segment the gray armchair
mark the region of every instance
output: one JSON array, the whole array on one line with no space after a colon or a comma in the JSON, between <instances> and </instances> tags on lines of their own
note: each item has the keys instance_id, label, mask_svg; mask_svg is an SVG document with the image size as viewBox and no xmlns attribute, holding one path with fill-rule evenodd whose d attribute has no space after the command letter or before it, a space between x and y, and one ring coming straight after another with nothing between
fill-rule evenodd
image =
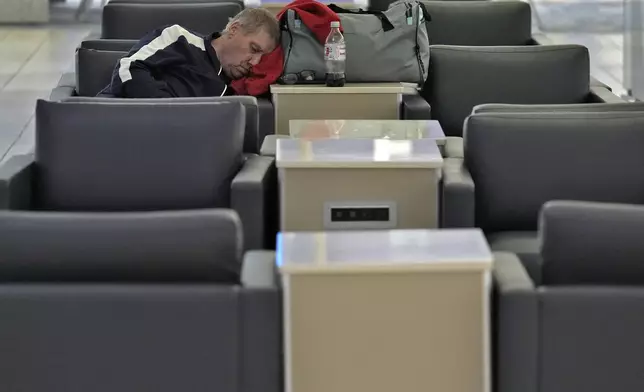
<instances>
[{"instance_id":1,"label":"gray armchair","mask_svg":"<svg viewBox=\"0 0 644 392\"><path fill-rule=\"evenodd\" d=\"M106 213L0 211L0 248L3 252L0 267L0 341L0 381L3 391L17 386L22 392L114 392L175 392L180 390L234 392L278 392L282 390L281 291L275 279L273 252L264 251L247 252L242 259L243 239L239 217L232 210L203 209L187 211Z\"/></svg>"},{"instance_id":2,"label":"gray armchair","mask_svg":"<svg viewBox=\"0 0 644 392\"><path fill-rule=\"evenodd\" d=\"M430 105L432 118L440 121L447 136L461 136L464 120L476 105L487 103L537 104L564 104L599 103L618 98L610 93L607 89L589 84L589 56L586 48L578 45L536 46L473 47L436 45L431 48L430 74L422 93Z\"/></svg>"},{"instance_id":3,"label":"gray armchair","mask_svg":"<svg viewBox=\"0 0 644 392\"><path fill-rule=\"evenodd\" d=\"M218 208L234 208L242 219L246 249L263 249L274 244L274 234L266 229L275 207L270 204L276 181L273 158L242 154L245 113L241 103L212 101L190 102L155 100L154 104L144 101L100 100L85 98L75 102L56 102L38 101L36 108L36 156L17 156L7 161L0 170L0 209L19 210L90 211L110 212Z\"/></svg>"},{"instance_id":4,"label":"gray armchair","mask_svg":"<svg viewBox=\"0 0 644 392\"><path fill-rule=\"evenodd\" d=\"M517 1L422 1L431 18L431 22L426 24L432 45L499 46L513 45L517 46L533 44L531 25L531 8L529 3Z\"/></svg>"},{"instance_id":5,"label":"gray armchair","mask_svg":"<svg viewBox=\"0 0 644 392\"><path fill-rule=\"evenodd\" d=\"M538 252L540 244L537 231L539 211L543 204L551 200L561 199L644 204L644 177L640 173L644 163L644 112L607 112L601 113L481 113L472 115L466 120L464 159L450 158L445 160L443 174L442 223L444 227L479 227L483 229L493 251L508 251L518 254L529 269L538 278L539 264Z\"/></svg>"},{"instance_id":6,"label":"gray armchair","mask_svg":"<svg viewBox=\"0 0 644 392\"><path fill-rule=\"evenodd\" d=\"M58 86L53 89L49 99L53 101L69 101L76 97L96 97L110 82L114 68L120 59L126 56L126 52L90 49L81 45L76 52L76 73L63 75ZM244 140L244 152L251 153L258 153L265 135L273 130L273 108L271 102L264 102L260 104L257 98L249 96L224 96L226 97L202 98L181 98L176 102L239 102L244 104L246 116L246 130ZM121 103L132 102L134 100L122 100ZM155 100L145 100L150 103L158 102ZM173 102L176 100L168 99L164 102ZM69 83L72 78L76 79L74 83ZM102 40L97 40L98 46L100 46ZM264 125L270 121L270 126Z\"/></svg>"},{"instance_id":7,"label":"gray armchair","mask_svg":"<svg viewBox=\"0 0 644 392\"><path fill-rule=\"evenodd\" d=\"M101 29L101 38L112 39L139 39L152 30L168 25L178 24L187 29L204 35L223 30L229 20L243 9L243 5L238 0L229 2L187 3L143 3L124 2L108 3L103 9Z\"/></svg>"},{"instance_id":8,"label":"gray armchair","mask_svg":"<svg viewBox=\"0 0 644 392\"><path fill-rule=\"evenodd\" d=\"M495 354L493 365L497 392L549 392L572 391L603 392L608 391L638 392L644 390L641 366L644 361L644 340L640 337L644 326L644 263L644 247L641 237L644 227L644 206L560 201L548 203L543 207L541 233L543 240L541 251L543 262L540 279L536 279L528 273L517 257L511 254L497 254L493 271L495 292L493 329Z\"/></svg>"}]
</instances>

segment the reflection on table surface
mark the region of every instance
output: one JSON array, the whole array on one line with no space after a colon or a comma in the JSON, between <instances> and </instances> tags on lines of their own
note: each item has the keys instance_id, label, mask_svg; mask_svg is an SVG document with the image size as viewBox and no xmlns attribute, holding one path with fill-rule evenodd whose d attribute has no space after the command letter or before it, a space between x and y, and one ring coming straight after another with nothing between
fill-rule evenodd
<instances>
[{"instance_id":1,"label":"reflection on table surface","mask_svg":"<svg viewBox=\"0 0 644 392\"><path fill-rule=\"evenodd\" d=\"M444 132L438 121L434 120L291 120L289 126L290 136L294 138L313 140L318 139L380 139L401 140L432 139L438 142L445 140Z\"/></svg>"}]
</instances>

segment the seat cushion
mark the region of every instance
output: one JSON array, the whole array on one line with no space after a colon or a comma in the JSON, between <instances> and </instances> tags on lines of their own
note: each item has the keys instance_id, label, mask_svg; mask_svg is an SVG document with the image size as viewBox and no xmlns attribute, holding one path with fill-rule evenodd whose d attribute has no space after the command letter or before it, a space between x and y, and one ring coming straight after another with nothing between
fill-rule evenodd
<instances>
[{"instance_id":1,"label":"seat cushion","mask_svg":"<svg viewBox=\"0 0 644 392\"><path fill-rule=\"evenodd\" d=\"M540 248L541 242L537 231L509 231L507 232L499 232L488 234L487 238L492 251L497 252L508 252L515 253L520 259L535 284L539 284L542 278Z\"/></svg>"},{"instance_id":2,"label":"seat cushion","mask_svg":"<svg viewBox=\"0 0 644 392\"><path fill-rule=\"evenodd\" d=\"M425 8L431 17L431 22L427 24L431 44L484 46L525 45L531 41L531 8L529 3L517 1L424 1Z\"/></svg>"},{"instance_id":3,"label":"seat cushion","mask_svg":"<svg viewBox=\"0 0 644 392\"><path fill-rule=\"evenodd\" d=\"M476 105L488 103L541 104L570 104L586 102L590 92L589 81L589 56L587 48L578 45L481 47L433 45L431 49L429 76L422 93L432 108L432 117L440 122L447 136L461 136L465 119Z\"/></svg>"}]
</instances>

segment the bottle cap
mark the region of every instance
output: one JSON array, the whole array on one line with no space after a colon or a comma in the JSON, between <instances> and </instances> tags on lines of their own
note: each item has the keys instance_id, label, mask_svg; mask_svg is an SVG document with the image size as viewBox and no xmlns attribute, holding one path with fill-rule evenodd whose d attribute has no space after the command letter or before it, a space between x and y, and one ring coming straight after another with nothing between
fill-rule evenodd
<instances>
[{"instance_id":1,"label":"bottle cap","mask_svg":"<svg viewBox=\"0 0 644 392\"><path fill-rule=\"evenodd\" d=\"M333 28L339 28L340 26L340 22L338 21L333 21L330 23L330 27Z\"/></svg>"}]
</instances>

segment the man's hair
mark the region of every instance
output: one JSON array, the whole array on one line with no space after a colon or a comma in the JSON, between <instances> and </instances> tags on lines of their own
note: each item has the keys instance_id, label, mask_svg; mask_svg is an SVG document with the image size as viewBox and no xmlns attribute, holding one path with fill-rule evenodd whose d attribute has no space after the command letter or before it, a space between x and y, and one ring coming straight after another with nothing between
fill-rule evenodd
<instances>
[{"instance_id":1,"label":"man's hair","mask_svg":"<svg viewBox=\"0 0 644 392\"><path fill-rule=\"evenodd\" d=\"M258 30L262 29L273 39L275 43L279 43L280 37L280 29L278 20L267 10L263 8L246 8L230 19L223 32L225 34L233 23L237 23L244 32L248 34L256 33Z\"/></svg>"}]
</instances>

